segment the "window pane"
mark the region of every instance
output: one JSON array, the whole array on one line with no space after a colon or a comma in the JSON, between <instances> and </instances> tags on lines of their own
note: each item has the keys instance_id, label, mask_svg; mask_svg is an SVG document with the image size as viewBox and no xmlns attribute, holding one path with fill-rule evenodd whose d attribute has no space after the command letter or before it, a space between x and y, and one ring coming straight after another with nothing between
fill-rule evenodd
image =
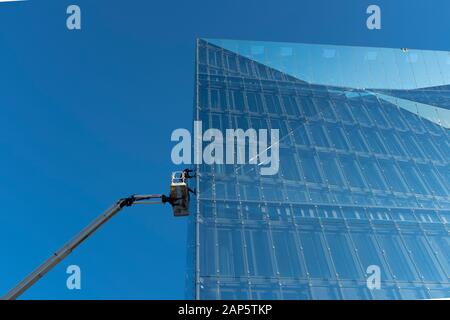
<instances>
[{"instance_id":1,"label":"window pane","mask_svg":"<svg viewBox=\"0 0 450 320\"><path fill-rule=\"evenodd\" d=\"M347 136L354 151L364 152L368 152L368 149L365 141L358 127L351 127L347 126L346 129Z\"/></svg>"},{"instance_id":2,"label":"window pane","mask_svg":"<svg viewBox=\"0 0 450 320\"><path fill-rule=\"evenodd\" d=\"M271 252L271 246L269 245L269 241L268 234L267 230L247 230L245 234L246 234L247 252L247 256L249 263L249 270L252 275L261 276L273 276L274 274L272 265Z\"/></svg>"},{"instance_id":3,"label":"window pane","mask_svg":"<svg viewBox=\"0 0 450 320\"><path fill-rule=\"evenodd\" d=\"M383 234L378 236L382 248L385 252L385 256L392 271L396 279L410 281L419 279L408 256L406 250L403 245L399 236L390 234Z\"/></svg>"},{"instance_id":4,"label":"window pane","mask_svg":"<svg viewBox=\"0 0 450 320\"><path fill-rule=\"evenodd\" d=\"M368 182L370 187L374 189L383 190L387 188L386 184L382 175L382 173L377 164L373 159L366 157L360 157L359 160L365 177Z\"/></svg>"},{"instance_id":5,"label":"window pane","mask_svg":"<svg viewBox=\"0 0 450 320\"><path fill-rule=\"evenodd\" d=\"M232 229L222 229L218 230L219 256L219 269L221 275L232 276L244 276L245 272L243 254L243 243L242 234L240 230Z\"/></svg>"},{"instance_id":6,"label":"window pane","mask_svg":"<svg viewBox=\"0 0 450 320\"><path fill-rule=\"evenodd\" d=\"M353 250L350 246L348 239L346 235L341 233L327 233L326 238L331 250L331 253L334 265L338 274L339 278L346 279L359 279L360 277L356 263L352 253Z\"/></svg>"},{"instance_id":7,"label":"window pane","mask_svg":"<svg viewBox=\"0 0 450 320\"><path fill-rule=\"evenodd\" d=\"M431 235L433 236L428 236L428 239L430 239L431 245L434 251L435 251L440 263L444 269L447 277L450 278L450 240L448 236L438 235ZM449 222L450 224L450 219Z\"/></svg>"},{"instance_id":8,"label":"window pane","mask_svg":"<svg viewBox=\"0 0 450 320\"><path fill-rule=\"evenodd\" d=\"M414 262L420 273L423 278L428 281L442 281L443 279L440 268L429 247L426 242L425 238L423 236L415 235L404 235L403 238L408 248L411 252L412 257Z\"/></svg>"},{"instance_id":9,"label":"window pane","mask_svg":"<svg viewBox=\"0 0 450 320\"><path fill-rule=\"evenodd\" d=\"M293 131L292 134L294 138L296 144L301 145L310 145L309 140L304 124L300 122L294 121L292 121L290 125Z\"/></svg>"},{"instance_id":10,"label":"window pane","mask_svg":"<svg viewBox=\"0 0 450 320\"><path fill-rule=\"evenodd\" d=\"M331 275L325 255L323 240L322 236L318 233L310 232L301 232L300 236L304 252L305 260L307 267L309 273L312 278L329 278Z\"/></svg>"},{"instance_id":11,"label":"window pane","mask_svg":"<svg viewBox=\"0 0 450 320\"><path fill-rule=\"evenodd\" d=\"M390 280L392 277L385 263L384 263L382 254L379 248L373 235L366 233L362 233L358 232L352 234L353 241L356 247L358 255L363 267L363 271L365 272L369 266L374 265L380 267L381 276L381 280Z\"/></svg>"},{"instance_id":12,"label":"window pane","mask_svg":"<svg viewBox=\"0 0 450 320\"><path fill-rule=\"evenodd\" d=\"M319 118L318 117L318 112L311 98L307 97L299 97L300 107L306 117L313 119Z\"/></svg>"},{"instance_id":13,"label":"window pane","mask_svg":"<svg viewBox=\"0 0 450 320\"><path fill-rule=\"evenodd\" d=\"M305 152L301 152L300 155L301 164L303 169L303 173L307 182L319 183L322 182L321 176L319 172L319 167L318 167L316 158L313 154Z\"/></svg>"},{"instance_id":14,"label":"window pane","mask_svg":"<svg viewBox=\"0 0 450 320\"><path fill-rule=\"evenodd\" d=\"M407 162L398 162L399 166L400 169L411 191L415 193L425 194L429 194L429 192L422 180L419 173L415 166L414 167L413 163Z\"/></svg>"},{"instance_id":15,"label":"window pane","mask_svg":"<svg viewBox=\"0 0 450 320\"><path fill-rule=\"evenodd\" d=\"M268 94L265 94L264 96L265 98L267 109L268 112L274 114L281 114L281 110L278 98L277 96Z\"/></svg>"},{"instance_id":16,"label":"window pane","mask_svg":"<svg viewBox=\"0 0 450 320\"><path fill-rule=\"evenodd\" d=\"M259 94L251 92L248 92L247 95L247 100L250 113L251 112L260 113L262 112L262 107L261 109L262 104L261 97Z\"/></svg>"},{"instance_id":17,"label":"window pane","mask_svg":"<svg viewBox=\"0 0 450 320\"><path fill-rule=\"evenodd\" d=\"M272 234L274 241L278 270L280 272L280 276L285 277L299 277L305 275L301 267L298 252L299 252L296 247L296 243L293 232L275 231Z\"/></svg>"},{"instance_id":18,"label":"window pane","mask_svg":"<svg viewBox=\"0 0 450 320\"><path fill-rule=\"evenodd\" d=\"M341 127L337 125L333 124L328 124L327 126L328 136L330 137L332 145L334 148L342 150L349 150L349 146L348 145Z\"/></svg>"},{"instance_id":19,"label":"window pane","mask_svg":"<svg viewBox=\"0 0 450 320\"><path fill-rule=\"evenodd\" d=\"M316 146L326 147L326 148L330 146L323 127L320 123L313 123L309 125L307 125L307 126L310 133Z\"/></svg>"},{"instance_id":20,"label":"window pane","mask_svg":"<svg viewBox=\"0 0 450 320\"><path fill-rule=\"evenodd\" d=\"M443 185L440 180L437 174L433 168L431 164L418 164L418 167L422 174L425 181L430 189L436 194L442 196L446 196L448 195L448 191L444 189Z\"/></svg>"},{"instance_id":21,"label":"window pane","mask_svg":"<svg viewBox=\"0 0 450 320\"><path fill-rule=\"evenodd\" d=\"M361 188L365 188L366 186L365 184L357 163L355 159L351 157L347 156L342 156L341 155L340 160L343 170L348 182L351 187Z\"/></svg>"},{"instance_id":22,"label":"window pane","mask_svg":"<svg viewBox=\"0 0 450 320\"><path fill-rule=\"evenodd\" d=\"M328 183L332 185L340 186L344 186L344 181L342 176L340 172L339 166L336 158L335 155L323 153L320 153L319 155L323 170Z\"/></svg>"},{"instance_id":23,"label":"window pane","mask_svg":"<svg viewBox=\"0 0 450 320\"><path fill-rule=\"evenodd\" d=\"M394 162L391 161L393 160L380 160L379 163L385 177L389 186L393 191L402 192L406 192L407 190L406 186L405 185L397 167Z\"/></svg>"}]
</instances>

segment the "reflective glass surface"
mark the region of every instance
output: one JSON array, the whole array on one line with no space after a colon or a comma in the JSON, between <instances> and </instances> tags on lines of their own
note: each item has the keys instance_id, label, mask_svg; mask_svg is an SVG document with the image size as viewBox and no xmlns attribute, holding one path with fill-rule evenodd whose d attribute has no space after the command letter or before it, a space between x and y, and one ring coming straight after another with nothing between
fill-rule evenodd
<instances>
[{"instance_id":1,"label":"reflective glass surface","mask_svg":"<svg viewBox=\"0 0 450 320\"><path fill-rule=\"evenodd\" d=\"M203 129L280 129L280 170L275 176L260 175L260 166L248 164L201 164L197 166L198 175L195 182L198 194L191 204L187 284L188 297L202 299L422 299L450 297L450 57L449 52L220 40L200 40L197 44L194 119L203 121ZM368 267L379 266L381 277L380 289L368 289Z\"/></svg>"}]
</instances>

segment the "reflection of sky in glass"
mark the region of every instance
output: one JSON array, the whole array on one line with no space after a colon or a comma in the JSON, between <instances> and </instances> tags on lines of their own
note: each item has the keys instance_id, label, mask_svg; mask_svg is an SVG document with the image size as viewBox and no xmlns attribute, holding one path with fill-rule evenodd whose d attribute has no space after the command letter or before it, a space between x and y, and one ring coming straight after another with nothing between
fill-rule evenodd
<instances>
[{"instance_id":1,"label":"reflection of sky in glass","mask_svg":"<svg viewBox=\"0 0 450 320\"><path fill-rule=\"evenodd\" d=\"M357 88L398 89L415 89L450 84L450 52L438 51L414 50L410 49L406 51L399 49L377 48L305 44L267 42L253 41L224 40L208 39L209 42L224 48L310 83Z\"/></svg>"},{"instance_id":2,"label":"reflection of sky in glass","mask_svg":"<svg viewBox=\"0 0 450 320\"><path fill-rule=\"evenodd\" d=\"M196 297L202 299L424 299L450 296L449 285L450 266L445 253L450 252L447 229L450 213L449 136L450 118L450 85L442 86L448 79L447 53L393 49L337 47L333 46L250 43L213 40L215 46L203 41L198 42L195 110L197 119L202 119L208 128L280 128L280 172L273 176L261 176L257 166L245 165L199 166L198 197L194 209L191 244L196 253L190 283L196 283ZM381 290L368 291L364 272L371 263L380 266L383 275ZM286 77L275 69L291 75ZM292 81L294 77L303 81Z\"/></svg>"},{"instance_id":3,"label":"reflection of sky in glass","mask_svg":"<svg viewBox=\"0 0 450 320\"><path fill-rule=\"evenodd\" d=\"M396 105L408 111L418 115L426 119L444 127L450 130L450 110L445 109L421 103L399 98L377 93L376 95L381 99Z\"/></svg>"}]
</instances>

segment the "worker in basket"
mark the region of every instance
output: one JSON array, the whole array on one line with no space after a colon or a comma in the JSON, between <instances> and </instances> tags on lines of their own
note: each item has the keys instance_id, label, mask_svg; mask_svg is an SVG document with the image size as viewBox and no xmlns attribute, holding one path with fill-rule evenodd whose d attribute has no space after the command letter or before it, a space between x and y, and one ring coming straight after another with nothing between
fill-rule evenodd
<instances>
[{"instance_id":1,"label":"worker in basket","mask_svg":"<svg viewBox=\"0 0 450 320\"><path fill-rule=\"evenodd\" d=\"M173 214L176 216L185 216L189 214L189 203L190 197L189 193L196 193L191 189L189 187L187 181L189 179L195 177L195 175L191 175L192 170L186 169L182 171L173 172L171 177L170 194L169 201L173 207Z\"/></svg>"}]
</instances>

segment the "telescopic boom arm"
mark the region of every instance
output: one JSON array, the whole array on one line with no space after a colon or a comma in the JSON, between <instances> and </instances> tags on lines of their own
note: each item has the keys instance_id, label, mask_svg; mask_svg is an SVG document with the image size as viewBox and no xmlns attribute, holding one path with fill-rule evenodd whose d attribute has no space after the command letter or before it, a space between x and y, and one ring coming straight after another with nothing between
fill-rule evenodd
<instances>
[{"instance_id":1,"label":"telescopic boom arm","mask_svg":"<svg viewBox=\"0 0 450 320\"><path fill-rule=\"evenodd\" d=\"M80 244L104 224L125 207L128 207L138 203L153 204L162 204L166 202L170 202L168 197L158 194L154 194L150 195L135 195L125 198L119 200L111 207L93 221L70 241L57 251L43 263L5 295L1 298L4 300L15 300L30 287L67 256ZM151 199L161 199L161 201L156 201L142 202L142 201Z\"/></svg>"}]
</instances>

